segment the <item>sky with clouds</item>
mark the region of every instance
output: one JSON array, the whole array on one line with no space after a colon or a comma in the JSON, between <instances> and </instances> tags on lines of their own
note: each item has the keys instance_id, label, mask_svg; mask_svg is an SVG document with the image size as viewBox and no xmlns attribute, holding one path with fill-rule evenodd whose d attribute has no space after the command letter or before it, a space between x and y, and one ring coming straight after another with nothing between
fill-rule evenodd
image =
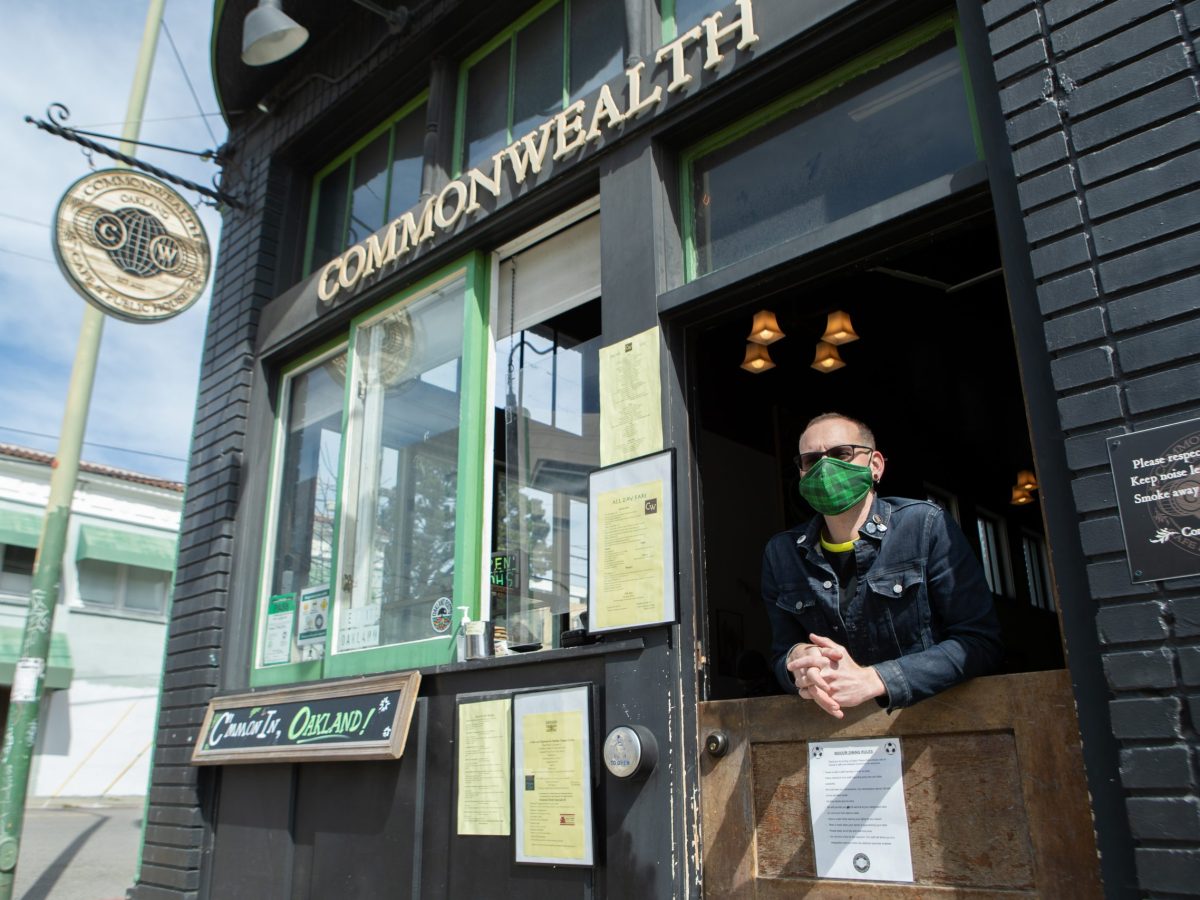
<instances>
[{"instance_id":1,"label":"sky with clouds","mask_svg":"<svg viewBox=\"0 0 1200 900\"><path fill-rule=\"evenodd\" d=\"M42 120L50 103L64 103L70 110L69 126L110 134L121 132L148 7L148 0L61 0L53 4L9 4L0 38L0 136L7 162L0 170L0 442L55 452L85 302L68 284L53 259L50 224L60 197L71 184L91 170L115 166L115 161L97 154L90 163L79 146L25 124L26 115ZM209 300L209 290L192 308L169 321L138 325L106 317L82 459L178 480L184 479ZM225 140L225 126L217 112L208 60L212 4L206 0L168 0L155 58L140 140L192 150L213 149ZM194 157L142 148L138 157L199 184L210 185L218 167ZM197 193L177 188L198 210L216 255L221 217ZM184 69L199 100L192 99Z\"/></svg>"}]
</instances>

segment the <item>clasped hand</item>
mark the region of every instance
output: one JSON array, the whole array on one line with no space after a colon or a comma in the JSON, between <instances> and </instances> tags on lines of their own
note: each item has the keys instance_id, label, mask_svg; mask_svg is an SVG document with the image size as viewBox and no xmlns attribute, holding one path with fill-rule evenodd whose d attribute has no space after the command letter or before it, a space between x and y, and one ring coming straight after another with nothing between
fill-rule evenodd
<instances>
[{"instance_id":1,"label":"clasped hand","mask_svg":"<svg viewBox=\"0 0 1200 900\"><path fill-rule=\"evenodd\" d=\"M813 701L830 715L840 719L844 716L843 709L852 707L885 694L886 689L875 668L859 666L844 647L824 636L813 634L808 637L811 643L796 652L787 663L787 669L791 672L801 697Z\"/></svg>"}]
</instances>

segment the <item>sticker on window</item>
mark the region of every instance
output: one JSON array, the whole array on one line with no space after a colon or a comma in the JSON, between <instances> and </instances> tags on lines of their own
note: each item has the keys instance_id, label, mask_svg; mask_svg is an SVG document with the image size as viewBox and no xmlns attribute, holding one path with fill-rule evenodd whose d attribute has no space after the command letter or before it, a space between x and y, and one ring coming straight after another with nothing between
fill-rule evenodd
<instances>
[{"instance_id":1,"label":"sticker on window","mask_svg":"<svg viewBox=\"0 0 1200 900\"><path fill-rule=\"evenodd\" d=\"M446 597L441 597L434 602L431 609L431 625L434 631L439 634L444 634L450 629L452 622L452 605L450 599Z\"/></svg>"}]
</instances>

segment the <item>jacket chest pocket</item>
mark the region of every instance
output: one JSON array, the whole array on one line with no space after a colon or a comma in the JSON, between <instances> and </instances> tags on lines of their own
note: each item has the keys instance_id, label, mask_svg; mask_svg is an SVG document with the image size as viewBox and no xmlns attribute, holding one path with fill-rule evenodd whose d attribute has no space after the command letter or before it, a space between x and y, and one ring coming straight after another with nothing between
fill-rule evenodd
<instances>
[{"instance_id":1,"label":"jacket chest pocket","mask_svg":"<svg viewBox=\"0 0 1200 900\"><path fill-rule=\"evenodd\" d=\"M866 579L872 610L867 614L873 619L872 626L881 644L890 639L900 654L915 652L933 646L923 565L915 563L881 572L868 574Z\"/></svg>"},{"instance_id":2,"label":"jacket chest pocket","mask_svg":"<svg viewBox=\"0 0 1200 900\"><path fill-rule=\"evenodd\" d=\"M815 612L816 598L812 591L803 586L786 585L781 587L775 603L780 608L794 615L804 617L811 615Z\"/></svg>"}]
</instances>

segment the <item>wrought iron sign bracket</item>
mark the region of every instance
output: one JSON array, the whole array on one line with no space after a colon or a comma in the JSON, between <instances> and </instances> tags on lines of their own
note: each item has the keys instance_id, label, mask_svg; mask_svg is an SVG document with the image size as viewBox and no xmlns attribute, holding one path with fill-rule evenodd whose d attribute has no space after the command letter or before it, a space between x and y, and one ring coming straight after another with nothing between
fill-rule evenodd
<instances>
[{"instance_id":1,"label":"wrought iron sign bracket","mask_svg":"<svg viewBox=\"0 0 1200 900\"><path fill-rule=\"evenodd\" d=\"M130 166L187 189L192 190L218 203L237 209L243 208L243 204L234 196L220 190L206 187L173 174L161 168L96 142L85 136L92 133L79 131L64 124L70 114L65 104L55 103L48 106L46 114L48 121L38 120L26 115L24 121L42 130L78 144L88 150L97 152ZM215 151L191 151L154 144L134 141L130 143L198 156L205 159L211 159L219 165L224 162L222 147ZM105 135L92 135L113 140L121 140L116 137Z\"/></svg>"}]
</instances>

